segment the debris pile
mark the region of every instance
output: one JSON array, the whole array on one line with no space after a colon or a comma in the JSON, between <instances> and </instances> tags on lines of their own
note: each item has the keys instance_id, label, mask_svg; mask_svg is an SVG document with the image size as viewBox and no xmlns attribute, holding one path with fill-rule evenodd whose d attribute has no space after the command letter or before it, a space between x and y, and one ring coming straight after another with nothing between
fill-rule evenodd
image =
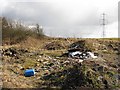
<instances>
[{"instance_id":1,"label":"debris pile","mask_svg":"<svg viewBox=\"0 0 120 90\"><path fill-rule=\"evenodd\" d=\"M4 55L14 57L12 56L17 56L15 55L20 53L18 52L16 52L18 51L14 48L9 48L2 51L3 56Z\"/></svg>"},{"instance_id":2,"label":"debris pile","mask_svg":"<svg viewBox=\"0 0 120 90\"><path fill-rule=\"evenodd\" d=\"M74 43L72 43L69 47L69 49L81 49L79 50L83 51L87 50L86 43L85 45L85 40L81 40L79 41L78 41Z\"/></svg>"},{"instance_id":3,"label":"debris pile","mask_svg":"<svg viewBox=\"0 0 120 90\"><path fill-rule=\"evenodd\" d=\"M62 55L63 56L67 55L69 57L79 59L84 59L82 60L89 58L97 58L98 54L99 53L94 53L89 49L88 48L85 44L85 41L83 40L76 42L70 45L69 48L68 52Z\"/></svg>"},{"instance_id":4,"label":"debris pile","mask_svg":"<svg viewBox=\"0 0 120 90\"><path fill-rule=\"evenodd\" d=\"M47 45L45 41L45 45L41 46L41 49L37 50L32 50L27 49L27 50L23 49L14 48L3 49L2 52L3 56L3 60L5 69L3 73L4 73L4 77L3 82L4 82L4 87L17 87L26 88L30 87L50 89L53 87L55 89L72 90L84 88L107 88L109 89L113 87L117 88L118 86L117 82L120 80L120 74L117 72L120 72L119 68L120 64L117 65L116 63L118 59L117 48L116 43L115 45L111 44L106 44L104 45L108 51L107 50L107 54L103 49L103 52L101 46L98 50L92 49L92 42L90 43L91 47L87 42L86 44L86 40L79 40L79 41L71 44L71 45L64 48L64 44L55 42L47 43ZM103 46L103 42L99 45ZM111 52L115 49L117 50L113 52L113 53ZM62 53L66 51L67 49L67 53ZM43 50L43 47L45 47L45 50ZM57 50L59 49L64 49L62 50ZM95 44L99 44L99 41L98 43ZM60 55L62 55L62 56L61 58ZM63 56L66 56L67 57L63 57ZM18 57L18 59L15 58ZM9 85L7 86L5 86L5 85ZM98 52L96 53L93 52Z\"/></svg>"},{"instance_id":5,"label":"debris pile","mask_svg":"<svg viewBox=\"0 0 120 90\"><path fill-rule=\"evenodd\" d=\"M11 56L9 57L14 57L14 56L22 54L28 52L28 50L22 49L10 48L6 49L3 49L2 51L2 55Z\"/></svg>"}]
</instances>

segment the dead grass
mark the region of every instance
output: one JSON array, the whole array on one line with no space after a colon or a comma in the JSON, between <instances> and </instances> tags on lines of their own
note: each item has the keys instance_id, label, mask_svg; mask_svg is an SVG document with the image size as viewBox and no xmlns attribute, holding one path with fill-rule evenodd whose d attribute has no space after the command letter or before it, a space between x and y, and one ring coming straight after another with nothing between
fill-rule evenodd
<instances>
[{"instance_id":1,"label":"dead grass","mask_svg":"<svg viewBox=\"0 0 120 90\"><path fill-rule=\"evenodd\" d=\"M10 64L14 71L17 71L22 73L25 70L21 71L20 70L19 65L26 69L29 68L36 68L36 65L39 64L37 67L40 67L44 65L42 62L37 61L39 58L40 60L41 61L46 62L48 58L49 62L50 61L47 56L51 57L53 60L56 57L60 56L65 52L67 51L68 46L72 43L78 41L83 39L74 39L73 37L72 39L56 38L51 38L37 39L32 37L28 37L25 41L23 41L20 43L15 45L9 46L3 46L3 48L8 48L12 47L28 49L31 52L38 51L38 55L29 56L21 55L24 57L19 57L21 58L17 60L23 60L26 62L22 63L18 63ZM4 64L5 63L4 74L4 80L3 78L4 83L4 87L15 87L28 88L37 87L38 84L42 86L41 84L43 82L41 81L40 80L41 75L42 75L47 71L42 71L37 74L37 75L33 77L29 77L27 78L22 75L18 75L16 74L8 68L10 67L8 62L6 61L9 60L5 58ZM45 43L53 42L53 41L62 43L66 48L65 49L57 50L44 50L43 47L47 44ZM100 42L99 41L101 40L97 39L84 39L82 40L85 40L88 47L94 50L96 45L96 48L99 47L98 43L105 44ZM87 69L85 73L87 73L89 70L91 75L92 73L93 77L91 80L95 81L95 82L92 83L98 87L100 86L96 83L95 83L96 81L96 75L94 75L94 71L93 73L90 68L92 67L92 62L94 65L93 61L86 60L88 61L83 62L83 65L85 62L85 66L87 63ZM109 59L109 61L103 61L104 59L98 58L98 61L95 61L102 65L104 65L104 62L110 62L112 60L114 62L111 58L110 60L110 55L113 57L111 54L109 54L109 51L103 53L101 50L102 55L103 54L108 54L108 56L105 56L105 58ZM56 72L60 70L63 70L68 68L68 67L64 66L55 70ZM65 58L61 58L57 60L60 61L65 61ZM59 78L56 79L58 80L62 78L63 78L63 76ZM108 75L107 77L107 78L109 79ZM110 39L106 40L109 41L109 40ZM110 81L112 81L111 78ZM94 44L92 43L95 43L95 45ZM40 56L42 57L39 57Z\"/></svg>"},{"instance_id":2,"label":"dead grass","mask_svg":"<svg viewBox=\"0 0 120 90\"><path fill-rule=\"evenodd\" d=\"M65 51L66 53L66 49L61 49L63 50L46 50L42 51L42 54L44 54L48 55L52 57L57 57L61 56Z\"/></svg>"}]
</instances>

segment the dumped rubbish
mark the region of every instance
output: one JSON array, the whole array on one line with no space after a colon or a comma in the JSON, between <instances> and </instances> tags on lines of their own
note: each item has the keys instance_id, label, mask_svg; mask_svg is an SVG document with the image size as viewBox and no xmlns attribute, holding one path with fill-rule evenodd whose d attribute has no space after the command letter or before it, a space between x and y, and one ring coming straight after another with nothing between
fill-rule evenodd
<instances>
[{"instance_id":1,"label":"dumped rubbish","mask_svg":"<svg viewBox=\"0 0 120 90\"><path fill-rule=\"evenodd\" d=\"M19 54L15 48L9 48L5 50L4 49L3 54L11 57L16 56L16 54Z\"/></svg>"},{"instance_id":2,"label":"dumped rubbish","mask_svg":"<svg viewBox=\"0 0 120 90\"><path fill-rule=\"evenodd\" d=\"M96 56L95 54L91 52L87 52L91 58L97 58L97 54Z\"/></svg>"},{"instance_id":3,"label":"dumped rubbish","mask_svg":"<svg viewBox=\"0 0 120 90\"><path fill-rule=\"evenodd\" d=\"M71 52L70 51L69 56L73 57L78 56L82 54L82 52L77 51L75 52Z\"/></svg>"},{"instance_id":4,"label":"dumped rubbish","mask_svg":"<svg viewBox=\"0 0 120 90\"><path fill-rule=\"evenodd\" d=\"M83 40L76 42L70 45L67 53L65 53L61 56L66 56L72 58L79 59L83 60L89 58L97 58L98 56L98 54L97 53L93 53L90 49L89 50L87 46L86 48L85 41ZM82 62L82 61L81 60L81 62Z\"/></svg>"},{"instance_id":5,"label":"dumped rubbish","mask_svg":"<svg viewBox=\"0 0 120 90\"><path fill-rule=\"evenodd\" d=\"M29 70L25 70L24 74L26 78L27 77L34 76L35 74L35 70L33 69L28 69Z\"/></svg>"},{"instance_id":6,"label":"dumped rubbish","mask_svg":"<svg viewBox=\"0 0 120 90\"><path fill-rule=\"evenodd\" d=\"M16 57L14 58L19 59L19 56L24 53L27 53L29 51L25 49L18 49L11 47L13 48L3 49L2 50L2 55L5 56Z\"/></svg>"},{"instance_id":7,"label":"dumped rubbish","mask_svg":"<svg viewBox=\"0 0 120 90\"><path fill-rule=\"evenodd\" d=\"M98 57L93 54L95 53L89 52L84 52L76 51L74 52L69 52L69 57L82 59L92 58L96 58Z\"/></svg>"}]
</instances>

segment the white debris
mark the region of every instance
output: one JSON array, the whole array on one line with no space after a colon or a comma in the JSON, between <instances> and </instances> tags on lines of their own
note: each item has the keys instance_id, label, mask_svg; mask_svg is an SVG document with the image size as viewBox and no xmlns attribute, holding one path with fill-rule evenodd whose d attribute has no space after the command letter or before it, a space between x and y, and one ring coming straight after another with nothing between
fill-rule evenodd
<instances>
[{"instance_id":1,"label":"white debris","mask_svg":"<svg viewBox=\"0 0 120 90\"><path fill-rule=\"evenodd\" d=\"M39 58L43 57L39 55Z\"/></svg>"},{"instance_id":2,"label":"white debris","mask_svg":"<svg viewBox=\"0 0 120 90\"><path fill-rule=\"evenodd\" d=\"M80 63L84 61L80 59L78 62Z\"/></svg>"},{"instance_id":3,"label":"white debris","mask_svg":"<svg viewBox=\"0 0 120 90\"><path fill-rule=\"evenodd\" d=\"M52 57L48 56L49 59L52 59Z\"/></svg>"},{"instance_id":4,"label":"white debris","mask_svg":"<svg viewBox=\"0 0 120 90\"><path fill-rule=\"evenodd\" d=\"M37 59L38 63L40 60L41 59Z\"/></svg>"},{"instance_id":5,"label":"white debris","mask_svg":"<svg viewBox=\"0 0 120 90\"><path fill-rule=\"evenodd\" d=\"M81 55L83 53L81 52L78 51L74 52L70 52L69 55L73 57L76 55Z\"/></svg>"},{"instance_id":6,"label":"white debris","mask_svg":"<svg viewBox=\"0 0 120 90\"><path fill-rule=\"evenodd\" d=\"M91 56L89 57L96 58L98 57L93 54L95 53L90 52L86 52Z\"/></svg>"},{"instance_id":7,"label":"white debris","mask_svg":"<svg viewBox=\"0 0 120 90\"><path fill-rule=\"evenodd\" d=\"M93 58L97 58L96 54L95 56L94 53L90 52L84 52L76 51L74 52L69 52L69 57L76 58L76 57L82 59Z\"/></svg>"}]
</instances>

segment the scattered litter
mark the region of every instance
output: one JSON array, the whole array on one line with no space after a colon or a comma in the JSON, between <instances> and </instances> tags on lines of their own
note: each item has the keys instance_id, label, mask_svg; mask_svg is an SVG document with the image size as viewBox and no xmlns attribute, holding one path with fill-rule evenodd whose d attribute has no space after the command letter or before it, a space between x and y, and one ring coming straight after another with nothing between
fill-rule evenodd
<instances>
[{"instance_id":1,"label":"scattered litter","mask_svg":"<svg viewBox=\"0 0 120 90\"><path fill-rule=\"evenodd\" d=\"M27 77L34 76L35 74L35 70L33 69L28 69L29 70L25 70L24 74L26 78Z\"/></svg>"},{"instance_id":2,"label":"scattered litter","mask_svg":"<svg viewBox=\"0 0 120 90\"><path fill-rule=\"evenodd\" d=\"M70 52L68 53L69 57L82 59L86 59L91 57L92 58L97 58L96 54L95 56L94 53L90 52L84 52L76 51L74 52Z\"/></svg>"},{"instance_id":3,"label":"scattered litter","mask_svg":"<svg viewBox=\"0 0 120 90\"><path fill-rule=\"evenodd\" d=\"M84 61L80 59L79 61L78 59L78 63L80 63Z\"/></svg>"},{"instance_id":4,"label":"scattered litter","mask_svg":"<svg viewBox=\"0 0 120 90\"><path fill-rule=\"evenodd\" d=\"M92 58L97 58L97 56L93 55L95 54L91 52L87 52L90 56Z\"/></svg>"},{"instance_id":5,"label":"scattered litter","mask_svg":"<svg viewBox=\"0 0 120 90\"><path fill-rule=\"evenodd\" d=\"M74 57L82 54L82 52L77 51L75 52L71 52L68 54L72 57Z\"/></svg>"},{"instance_id":6,"label":"scattered litter","mask_svg":"<svg viewBox=\"0 0 120 90\"><path fill-rule=\"evenodd\" d=\"M87 46L86 48L85 41L83 40L76 42L70 45L67 53L65 53L61 56L66 56L71 58L80 59L82 60L79 62L83 62L81 61L88 58L97 58L98 54L97 53L93 53L90 49L89 50Z\"/></svg>"},{"instance_id":7,"label":"scattered litter","mask_svg":"<svg viewBox=\"0 0 120 90\"><path fill-rule=\"evenodd\" d=\"M16 57L14 58L19 59L19 55L24 54L22 53L27 53L29 51L22 49L17 49L12 47L7 49L2 49L2 55L5 56Z\"/></svg>"}]
</instances>

